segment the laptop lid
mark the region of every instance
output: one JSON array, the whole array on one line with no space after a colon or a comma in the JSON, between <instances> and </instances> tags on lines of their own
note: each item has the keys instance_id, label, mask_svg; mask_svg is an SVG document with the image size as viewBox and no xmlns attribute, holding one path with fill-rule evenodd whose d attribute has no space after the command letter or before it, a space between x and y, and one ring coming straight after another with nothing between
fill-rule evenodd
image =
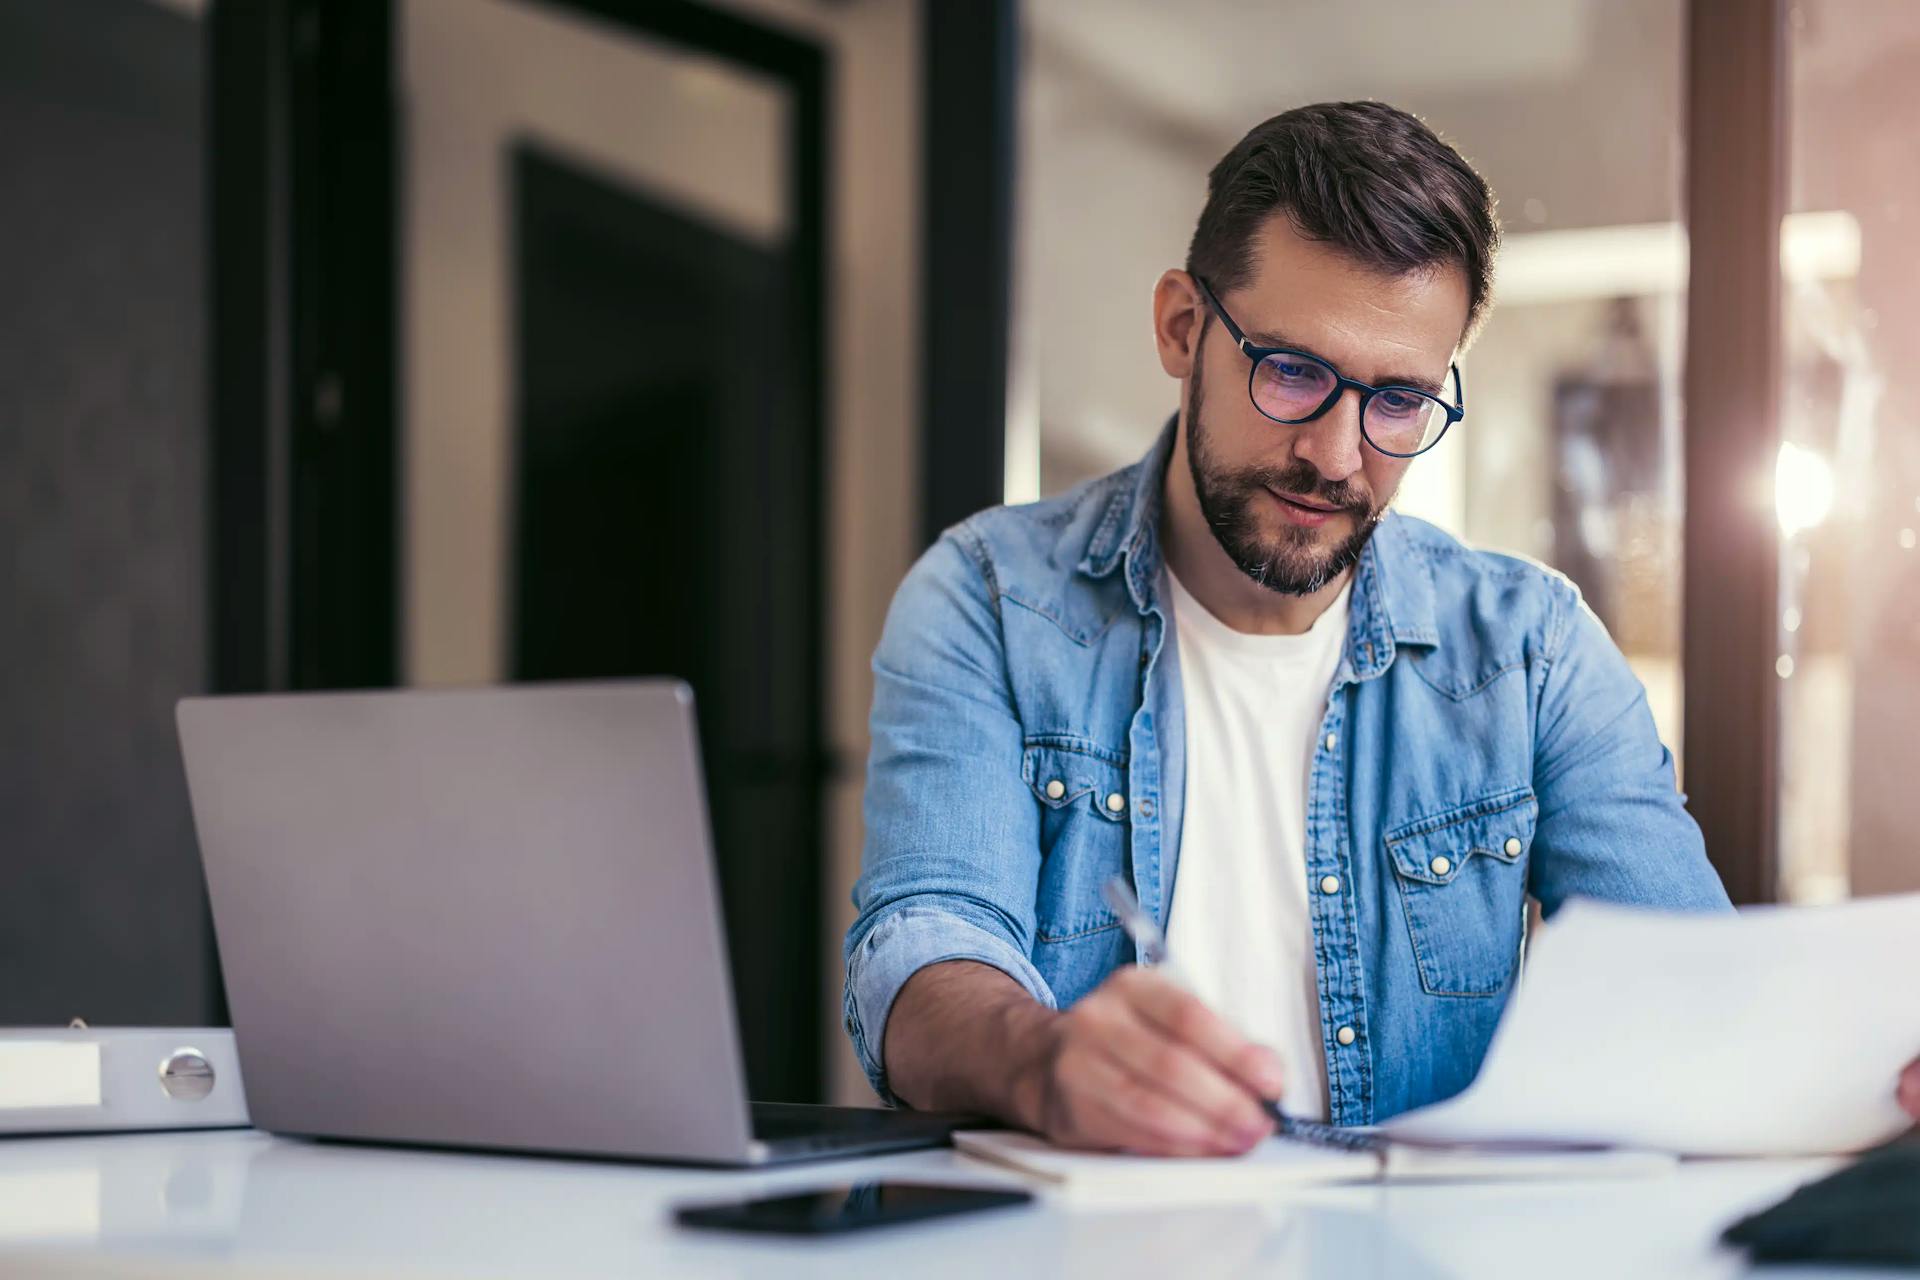
<instances>
[{"instance_id":1,"label":"laptop lid","mask_svg":"<svg viewBox=\"0 0 1920 1280\"><path fill-rule=\"evenodd\" d=\"M254 1123L271 1131L355 1139L729 1162L749 1158L749 1120L690 690L676 680L467 689L191 698L176 711L229 1002Z\"/></svg>"}]
</instances>

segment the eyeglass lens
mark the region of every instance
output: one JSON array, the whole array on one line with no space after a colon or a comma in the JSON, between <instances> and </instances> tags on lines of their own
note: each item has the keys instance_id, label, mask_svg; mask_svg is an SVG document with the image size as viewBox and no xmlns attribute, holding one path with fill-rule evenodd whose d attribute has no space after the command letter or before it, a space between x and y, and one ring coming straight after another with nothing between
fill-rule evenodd
<instances>
[{"instance_id":1,"label":"eyeglass lens","mask_svg":"<svg viewBox=\"0 0 1920 1280\"><path fill-rule=\"evenodd\" d=\"M1267 356L1254 368L1250 390L1256 407L1266 416L1288 423L1303 421L1317 414L1338 385L1332 369L1310 358L1284 353ZM1409 389L1389 388L1369 396L1362 429L1374 447L1396 454L1412 454L1432 443L1444 429L1448 420L1444 407L1435 399Z\"/></svg>"}]
</instances>

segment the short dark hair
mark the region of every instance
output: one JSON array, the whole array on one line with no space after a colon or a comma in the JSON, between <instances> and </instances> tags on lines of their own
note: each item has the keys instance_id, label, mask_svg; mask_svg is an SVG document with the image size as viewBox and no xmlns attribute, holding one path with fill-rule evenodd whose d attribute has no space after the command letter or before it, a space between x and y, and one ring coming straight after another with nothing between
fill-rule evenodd
<instances>
[{"instance_id":1,"label":"short dark hair","mask_svg":"<svg viewBox=\"0 0 1920 1280\"><path fill-rule=\"evenodd\" d=\"M1318 103L1282 113L1254 127L1210 171L1208 197L1191 241L1186 267L1220 294L1244 285L1254 272L1253 239L1272 213L1285 211L1301 236L1333 245L1363 266L1396 275L1451 264L1464 270L1470 293L1464 342L1474 333L1487 308L1500 233L1492 191L1464 158L1415 116L1380 102Z\"/></svg>"}]
</instances>

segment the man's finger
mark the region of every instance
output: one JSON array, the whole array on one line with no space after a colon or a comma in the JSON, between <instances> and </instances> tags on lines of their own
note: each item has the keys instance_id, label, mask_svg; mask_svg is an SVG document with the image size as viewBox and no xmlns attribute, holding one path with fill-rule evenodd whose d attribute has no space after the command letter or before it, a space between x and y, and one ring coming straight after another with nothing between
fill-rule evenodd
<instances>
[{"instance_id":1,"label":"man's finger","mask_svg":"<svg viewBox=\"0 0 1920 1280\"><path fill-rule=\"evenodd\" d=\"M1166 1093L1181 1105L1199 1114L1230 1145L1240 1150L1265 1136L1271 1127L1264 1112L1241 1081L1227 1075L1193 1047L1173 1039L1129 1008L1105 1027L1098 1046L1144 1086Z\"/></svg>"},{"instance_id":2,"label":"man's finger","mask_svg":"<svg viewBox=\"0 0 1920 1280\"><path fill-rule=\"evenodd\" d=\"M1127 986L1132 1007L1166 1034L1190 1046L1257 1096L1277 1100L1285 1083L1277 1054L1249 1041L1192 993L1144 969Z\"/></svg>"},{"instance_id":3,"label":"man's finger","mask_svg":"<svg viewBox=\"0 0 1920 1280\"><path fill-rule=\"evenodd\" d=\"M1920 1058L1908 1065L1903 1072L1898 1085L1897 1096L1900 1104L1916 1121L1920 1121Z\"/></svg>"},{"instance_id":4,"label":"man's finger","mask_svg":"<svg viewBox=\"0 0 1920 1280\"><path fill-rule=\"evenodd\" d=\"M1074 1144L1102 1149L1125 1149L1145 1154L1190 1156L1227 1154L1231 1149L1207 1118L1138 1080L1121 1062L1106 1053L1090 1052L1076 1062L1071 1079L1062 1082L1072 1097L1070 1107L1075 1132L1069 1138Z\"/></svg>"},{"instance_id":5,"label":"man's finger","mask_svg":"<svg viewBox=\"0 0 1920 1280\"><path fill-rule=\"evenodd\" d=\"M1203 1157L1236 1154L1244 1148L1223 1141L1214 1128L1164 1094L1132 1080L1095 1100L1094 1107L1105 1110L1107 1123L1119 1135L1121 1148L1138 1154L1183 1157Z\"/></svg>"}]
</instances>

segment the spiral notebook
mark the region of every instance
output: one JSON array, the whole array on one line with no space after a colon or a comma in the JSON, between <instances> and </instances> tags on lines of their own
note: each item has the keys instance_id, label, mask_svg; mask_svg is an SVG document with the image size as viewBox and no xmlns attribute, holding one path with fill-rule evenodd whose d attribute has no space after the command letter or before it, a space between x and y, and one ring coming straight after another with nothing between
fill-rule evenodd
<instances>
[{"instance_id":1,"label":"spiral notebook","mask_svg":"<svg viewBox=\"0 0 1920 1280\"><path fill-rule=\"evenodd\" d=\"M1657 1176L1673 1172L1677 1158L1659 1152L1536 1144L1506 1144L1495 1146L1431 1146L1383 1139L1367 1145L1329 1145L1299 1137L1275 1136L1241 1157L1169 1158L1068 1150L1025 1132L972 1130L954 1133L953 1144L966 1155L1018 1172L1040 1189L1080 1203L1117 1205L1164 1204L1264 1199L1299 1188L1353 1183L1443 1181L1573 1180Z\"/></svg>"}]
</instances>

